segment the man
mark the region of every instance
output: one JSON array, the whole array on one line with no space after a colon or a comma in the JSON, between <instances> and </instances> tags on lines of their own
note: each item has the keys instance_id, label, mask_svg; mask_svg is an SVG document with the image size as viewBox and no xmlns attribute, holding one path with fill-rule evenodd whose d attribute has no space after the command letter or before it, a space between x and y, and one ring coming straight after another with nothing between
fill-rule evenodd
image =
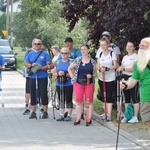
<instances>
[{"instance_id":1,"label":"man","mask_svg":"<svg viewBox=\"0 0 150 150\"><path fill-rule=\"evenodd\" d=\"M148 123L148 127L149 133L150 135L150 37L148 37L143 39L142 39L139 46L138 56L138 60L134 65L134 67L132 77L130 80L123 82L120 83L120 88L123 89L129 89L133 88L136 84L139 79L140 85L140 110L142 121L143 121Z\"/></svg>"},{"instance_id":2,"label":"man","mask_svg":"<svg viewBox=\"0 0 150 150\"><path fill-rule=\"evenodd\" d=\"M2 91L1 85L2 79L2 71L5 67L5 61L2 55L0 55L0 91Z\"/></svg>"},{"instance_id":3,"label":"man","mask_svg":"<svg viewBox=\"0 0 150 150\"><path fill-rule=\"evenodd\" d=\"M33 51L30 52L25 59L24 63L25 67L29 68L32 67L38 66L37 72L30 76L30 88L31 102L31 106L32 112L29 118L30 119L36 118L36 113L37 95L37 91L39 91L39 93L38 93L40 96L43 107L44 112L43 113L42 119L47 119L48 117L47 108L48 110L48 98L47 93L48 75L47 71L50 67L51 69L51 59L49 55L46 51L43 51L41 50L42 46L42 41L39 39L34 39L33 42Z\"/></svg>"},{"instance_id":4,"label":"man","mask_svg":"<svg viewBox=\"0 0 150 150\"><path fill-rule=\"evenodd\" d=\"M76 58L81 56L81 51L78 49L73 48L73 39L71 37L67 37L64 42L65 43L65 47L69 49L70 51L69 59L74 60ZM61 58L61 54L58 59L59 61Z\"/></svg>"}]
</instances>

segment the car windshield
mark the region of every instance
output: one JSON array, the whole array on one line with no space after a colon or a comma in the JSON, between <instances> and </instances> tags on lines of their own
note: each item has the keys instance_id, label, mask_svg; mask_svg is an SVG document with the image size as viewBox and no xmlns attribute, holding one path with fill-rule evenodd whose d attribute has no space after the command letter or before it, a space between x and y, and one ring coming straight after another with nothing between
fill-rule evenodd
<instances>
[{"instance_id":1,"label":"car windshield","mask_svg":"<svg viewBox=\"0 0 150 150\"><path fill-rule=\"evenodd\" d=\"M12 54L13 52L10 47L0 47L0 54Z\"/></svg>"}]
</instances>

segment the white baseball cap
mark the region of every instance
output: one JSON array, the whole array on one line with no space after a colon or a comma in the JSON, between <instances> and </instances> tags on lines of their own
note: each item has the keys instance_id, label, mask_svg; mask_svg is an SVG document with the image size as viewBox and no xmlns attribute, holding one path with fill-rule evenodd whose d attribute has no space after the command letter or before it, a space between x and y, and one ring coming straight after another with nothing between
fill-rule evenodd
<instances>
[{"instance_id":1,"label":"white baseball cap","mask_svg":"<svg viewBox=\"0 0 150 150\"><path fill-rule=\"evenodd\" d=\"M110 32L106 31L105 31L101 34L104 35L111 37L111 36Z\"/></svg>"}]
</instances>

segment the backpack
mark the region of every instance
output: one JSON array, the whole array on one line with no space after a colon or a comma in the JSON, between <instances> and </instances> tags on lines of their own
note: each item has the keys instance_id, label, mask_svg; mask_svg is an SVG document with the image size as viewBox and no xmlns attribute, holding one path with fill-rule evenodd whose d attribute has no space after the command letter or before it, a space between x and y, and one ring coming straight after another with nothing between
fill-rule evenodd
<instances>
[{"instance_id":1,"label":"backpack","mask_svg":"<svg viewBox=\"0 0 150 150\"><path fill-rule=\"evenodd\" d=\"M134 109L132 104L128 104L128 105L125 110L125 116L129 121L134 115Z\"/></svg>"}]
</instances>

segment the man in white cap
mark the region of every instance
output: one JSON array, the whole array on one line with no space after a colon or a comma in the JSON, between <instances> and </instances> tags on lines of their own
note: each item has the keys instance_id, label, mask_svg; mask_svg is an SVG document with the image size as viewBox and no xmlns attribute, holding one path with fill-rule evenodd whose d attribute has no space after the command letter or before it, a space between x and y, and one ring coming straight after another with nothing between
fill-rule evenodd
<instances>
[{"instance_id":1,"label":"man in white cap","mask_svg":"<svg viewBox=\"0 0 150 150\"><path fill-rule=\"evenodd\" d=\"M133 88L138 81L140 82L140 112L142 120L143 121L148 123L148 127L149 133L150 135L150 37L149 37L142 39L139 46L138 56L138 60L134 65L133 73L132 74L132 78L127 81L123 82L120 82L120 88L123 89L129 89Z\"/></svg>"}]
</instances>

